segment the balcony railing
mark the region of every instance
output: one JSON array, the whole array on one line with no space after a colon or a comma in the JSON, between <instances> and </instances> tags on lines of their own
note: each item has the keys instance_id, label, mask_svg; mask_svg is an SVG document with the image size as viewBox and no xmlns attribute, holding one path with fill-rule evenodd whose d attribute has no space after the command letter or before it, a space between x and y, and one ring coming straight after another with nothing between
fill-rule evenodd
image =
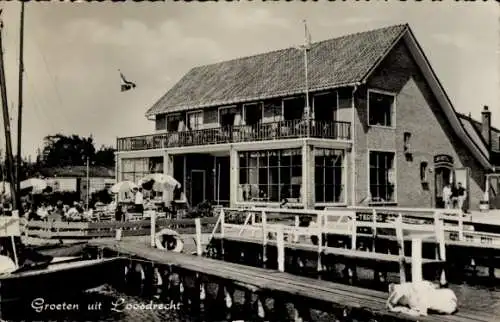
<instances>
[{"instance_id":1,"label":"balcony railing","mask_svg":"<svg viewBox=\"0 0 500 322\"><path fill-rule=\"evenodd\" d=\"M260 141L296 138L320 138L331 139L350 140L351 136L351 126L350 122L338 121L322 121L312 120L308 121L299 119L251 125L222 127L198 130L193 130L129 137L117 138L117 151L128 151L154 149L191 146L217 144Z\"/></svg>"}]
</instances>

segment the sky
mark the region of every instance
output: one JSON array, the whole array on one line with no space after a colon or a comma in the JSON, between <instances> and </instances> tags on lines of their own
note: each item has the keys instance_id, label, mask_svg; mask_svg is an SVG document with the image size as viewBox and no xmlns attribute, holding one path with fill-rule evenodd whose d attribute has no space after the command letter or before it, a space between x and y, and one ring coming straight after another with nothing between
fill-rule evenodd
<instances>
[{"instance_id":1,"label":"sky","mask_svg":"<svg viewBox=\"0 0 500 322\"><path fill-rule=\"evenodd\" d=\"M114 145L117 137L154 133L154 123L145 119L145 112L192 67L294 46L303 42L303 19L307 20L313 42L400 23L409 23L417 39L425 52L457 111L468 114L480 120L483 104L490 107L494 126L500 127L500 6L494 1L476 3L452 2L403 2L394 0L385 2L281 2L240 2L198 3L166 2L84 3L27 3L25 19L23 145L23 155L35 158L37 149L43 147L43 137L56 133L85 135L92 135L97 145ZM13 133L17 133L19 30L20 2L2 3L4 27L3 35L8 93ZM127 92L120 92L119 68L129 80L137 83L137 88ZM5 146L5 138L0 135L0 146Z\"/></svg>"}]
</instances>

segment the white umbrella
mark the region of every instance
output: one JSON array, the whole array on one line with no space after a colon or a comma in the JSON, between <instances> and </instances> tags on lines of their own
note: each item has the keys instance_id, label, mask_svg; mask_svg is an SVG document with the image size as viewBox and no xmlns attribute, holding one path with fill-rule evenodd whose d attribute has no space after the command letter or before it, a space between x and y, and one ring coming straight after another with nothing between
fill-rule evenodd
<instances>
[{"instance_id":1,"label":"white umbrella","mask_svg":"<svg viewBox=\"0 0 500 322\"><path fill-rule=\"evenodd\" d=\"M122 181L117 183L111 187L111 192L114 193L120 193L129 192L135 188L137 188L137 185L131 181Z\"/></svg>"},{"instance_id":2,"label":"white umbrella","mask_svg":"<svg viewBox=\"0 0 500 322\"><path fill-rule=\"evenodd\" d=\"M153 181L152 190L157 191L162 191L166 189L171 189L176 187L180 187L181 185L176 179L169 175L165 175L160 173L154 173L156 174L151 174L146 176L139 181L139 185L143 185L149 182Z\"/></svg>"},{"instance_id":3,"label":"white umbrella","mask_svg":"<svg viewBox=\"0 0 500 322\"><path fill-rule=\"evenodd\" d=\"M35 192L42 192L46 187L47 189L47 183L45 180L37 178L31 178L26 180L25 180L20 183L21 190L28 189L32 189L34 193Z\"/></svg>"}]
</instances>

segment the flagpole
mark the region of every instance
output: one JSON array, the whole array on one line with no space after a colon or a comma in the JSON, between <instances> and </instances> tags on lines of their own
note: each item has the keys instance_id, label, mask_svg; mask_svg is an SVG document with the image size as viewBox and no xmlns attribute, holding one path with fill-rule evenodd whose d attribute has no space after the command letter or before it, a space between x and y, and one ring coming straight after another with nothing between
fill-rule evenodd
<instances>
[{"instance_id":1,"label":"flagpole","mask_svg":"<svg viewBox=\"0 0 500 322\"><path fill-rule=\"evenodd\" d=\"M310 42L309 37L307 26L307 21L303 19L304 25L305 38L304 53L304 60L305 82L305 98L306 102L305 106L305 110L307 126L307 133L309 134L310 127L311 113L309 104L309 100L308 69L308 51L310 46Z\"/></svg>"}]
</instances>

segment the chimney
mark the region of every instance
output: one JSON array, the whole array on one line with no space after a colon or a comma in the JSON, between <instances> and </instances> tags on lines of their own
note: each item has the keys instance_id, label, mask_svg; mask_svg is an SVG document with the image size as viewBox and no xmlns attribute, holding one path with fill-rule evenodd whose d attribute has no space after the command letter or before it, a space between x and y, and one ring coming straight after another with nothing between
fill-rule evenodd
<instances>
[{"instance_id":1,"label":"chimney","mask_svg":"<svg viewBox=\"0 0 500 322\"><path fill-rule=\"evenodd\" d=\"M482 118L481 131L482 135L486 142L488 146L488 149L491 145L491 113L488 108L488 106L484 106L484 108L482 112Z\"/></svg>"}]
</instances>

